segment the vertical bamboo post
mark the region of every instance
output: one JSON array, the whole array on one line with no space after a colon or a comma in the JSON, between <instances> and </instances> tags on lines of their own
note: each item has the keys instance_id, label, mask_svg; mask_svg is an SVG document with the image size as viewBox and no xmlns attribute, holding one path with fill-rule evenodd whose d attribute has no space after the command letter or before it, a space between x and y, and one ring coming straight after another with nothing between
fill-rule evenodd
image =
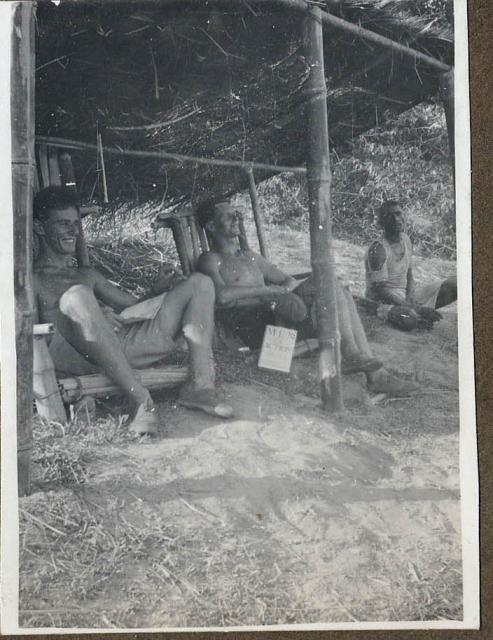
<instances>
[{"instance_id":1,"label":"vertical bamboo post","mask_svg":"<svg viewBox=\"0 0 493 640\"><path fill-rule=\"evenodd\" d=\"M455 120L454 97L454 68L440 76L440 94L445 113L448 137L450 156L450 158L454 173L454 182L455 180Z\"/></svg>"},{"instance_id":2,"label":"vertical bamboo post","mask_svg":"<svg viewBox=\"0 0 493 640\"><path fill-rule=\"evenodd\" d=\"M333 252L330 192L331 179L328 137L327 99L324 68L323 32L320 8L312 5L304 16L304 55L310 70L306 85L306 106L305 110L307 135L307 181L309 201L310 227L311 261L316 292L318 337L321 347L319 364L322 402L325 408L336 411L344 409L340 365L340 337L338 325L335 266Z\"/></svg>"},{"instance_id":3,"label":"vertical bamboo post","mask_svg":"<svg viewBox=\"0 0 493 640\"><path fill-rule=\"evenodd\" d=\"M249 191L253 214L256 227L260 253L267 259L269 259L269 255L267 247L267 243L265 234L265 230L261 216L257 190L252 167L251 166L246 169L248 179Z\"/></svg>"},{"instance_id":4,"label":"vertical bamboo post","mask_svg":"<svg viewBox=\"0 0 493 640\"><path fill-rule=\"evenodd\" d=\"M18 485L19 495L26 495L30 489L30 463L32 443L33 369L33 304L32 281L32 208L35 166L34 123L34 78L35 60L34 37L34 2L17 2L14 7L12 41L11 88L12 132L12 175L14 230L14 280L16 320L17 392L17 423Z\"/></svg>"}]
</instances>

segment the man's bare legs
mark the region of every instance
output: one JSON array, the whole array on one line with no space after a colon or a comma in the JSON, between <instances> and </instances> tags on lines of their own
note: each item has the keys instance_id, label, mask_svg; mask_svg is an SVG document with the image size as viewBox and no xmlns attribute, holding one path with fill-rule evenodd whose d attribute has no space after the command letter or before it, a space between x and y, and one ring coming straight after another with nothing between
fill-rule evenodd
<instances>
[{"instance_id":1,"label":"man's bare legs","mask_svg":"<svg viewBox=\"0 0 493 640\"><path fill-rule=\"evenodd\" d=\"M341 336L341 353L343 357L349 357L362 352L357 343L357 334L354 330L355 320L355 316L359 322L359 317L357 313L355 315L354 310L354 301L352 307L350 301L352 298L347 289L341 285L337 280L336 285L337 305L339 325L339 329Z\"/></svg>"},{"instance_id":2,"label":"man's bare legs","mask_svg":"<svg viewBox=\"0 0 493 640\"><path fill-rule=\"evenodd\" d=\"M215 289L211 279L201 274L193 274L185 281L181 283L167 294L158 313L158 321L162 328L163 335L176 339L181 332L187 341L191 362L193 384L196 389L213 389L215 382L215 376L212 352L212 341L214 326Z\"/></svg>"},{"instance_id":3,"label":"man's bare legs","mask_svg":"<svg viewBox=\"0 0 493 640\"><path fill-rule=\"evenodd\" d=\"M338 298L338 304L340 304L340 308L344 308L344 312L346 317L346 321L349 326L355 348L357 352L361 353L370 358L374 357L367 339L365 331L352 295L348 288L340 286L340 293L341 303ZM342 324L342 318L340 310L339 313L339 320Z\"/></svg>"},{"instance_id":4,"label":"man's bare legs","mask_svg":"<svg viewBox=\"0 0 493 640\"><path fill-rule=\"evenodd\" d=\"M152 409L152 400L149 393L136 377L122 350L121 344L113 329L104 316L92 290L84 285L74 285L64 293L59 302L59 315L57 319L57 328L65 339L80 353L99 368L120 387L130 400L137 406L144 405L147 409Z\"/></svg>"},{"instance_id":5,"label":"man's bare legs","mask_svg":"<svg viewBox=\"0 0 493 640\"><path fill-rule=\"evenodd\" d=\"M456 301L457 299L457 280L456 276L452 276L443 281L441 285L438 293L436 302L435 309L441 308Z\"/></svg>"},{"instance_id":6,"label":"man's bare legs","mask_svg":"<svg viewBox=\"0 0 493 640\"><path fill-rule=\"evenodd\" d=\"M408 381L402 380L393 375L386 368L382 367L375 371L370 371L366 372L368 386L370 390L376 393L385 393L397 396L404 395L408 395L420 388L413 383ZM346 302L351 319L352 330L355 342L359 351L366 356L370 358L374 357L370 346L353 297L349 289L344 288Z\"/></svg>"},{"instance_id":7,"label":"man's bare legs","mask_svg":"<svg viewBox=\"0 0 493 640\"><path fill-rule=\"evenodd\" d=\"M144 367L156 360L155 353L152 360L138 354L139 343L134 344L125 354L122 345L101 309L91 289L83 285L76 285L68 290L60 299L60 311L57 326L64 337L75 349L96 365L122 389L136 407L136 415L131 427L134 431L151 433L155 432L155 416L149 415L153 408L152 398L134 374L131 366ZM167 294L152 327L163 339L163 357L169 349L170 342L182 332L187 341L191 360L193 389L213 391L215 379L212 351L213 319L215 294L213 285L209 278L199 274L194 274ZM210 393L205 400L201 395L202 403L190 402L191 406L209 411L214 401ZM232 413L231 407L222 404L214 413L228 418Z\"/></svg>"},{"instance_id":8,"label":"man's bare legs","mask_svg":"<svg viewBox=\"0 0 493 640\"><path fill-rule=\"evenodd\" d=\"M349 290L338 281L336 281L336 288L338 311L339 329L341 337L342 370L346 373L361 371L367 373L378 370L382 367L382 363L374 357L369 346L359 315L352 296Z\"/></svg>"},{"instance_id":9,"label":"man's bare legs","mask_svg":"<svg viewBox=\"0 0 493 640\"><path fill-rule=\"evenodd\" d=\"M176 338L181 332L187 341L190 355L192 372L192 385L181 387L179 402L186 407L199 409L218 417L229 418L233 416L233 408L217 398L214 386L215 378L212 351L212 341L214 326L214 313L215 293L214 284L209 277L199 274L194 274L167 294L159 312L160 316L159 320L167 329L172 337Z\"/></svg>"}]
</instances>

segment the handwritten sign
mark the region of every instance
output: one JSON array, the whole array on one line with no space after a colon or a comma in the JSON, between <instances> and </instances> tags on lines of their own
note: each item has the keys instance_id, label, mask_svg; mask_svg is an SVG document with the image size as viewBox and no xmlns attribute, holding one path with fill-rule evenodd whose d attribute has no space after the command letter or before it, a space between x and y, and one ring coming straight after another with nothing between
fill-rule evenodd
<instances>
[{"instance_id":1,"label":"handwritten sign","mask_svg":"<svg viewBox=\"0 0 493 640\"><path fill-rule=\"evenodd\" d=\"M264 368L285 372L289 372L290 370L297 334L296 330L271 325L267 325L264 334L263 341L258 366Z\"/></svg>"}]
</instances>

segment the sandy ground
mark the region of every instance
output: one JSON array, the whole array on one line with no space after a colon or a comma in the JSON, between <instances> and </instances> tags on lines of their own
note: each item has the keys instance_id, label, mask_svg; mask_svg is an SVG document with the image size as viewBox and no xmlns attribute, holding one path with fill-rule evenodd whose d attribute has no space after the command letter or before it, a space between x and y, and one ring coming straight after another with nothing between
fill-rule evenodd
<instances>
[{"instance_id":1,"label":"sandy ground","mask_svg":"<svg viewBox=\"0 0 493 640\"><path fill-rule=\"evenodd\" d=\"M40 462L35 494L21 501L21 624L25 626L135 627L213 626L385 620L461 619L462 613L460 528L457 353L456 309L453 305L433 332L406 334L367 320L372 345L389 369L421 382L423 392L409 399L369 398L362 377L345 378L349 409L343 415L331 416L322 411L315 396L316 360L297 360L292 369L293 388L253 375L244 379L224 376L223 391L238 410L235 420L222 421L177 407L172 398L163 396L159 405L162 427L158 438L150 443L132 442L115 420L65 429L45 425L46 449L64 458L67 475L48 481ZM339 262L349 280L360 280L362 250L347 243L337 243ZM276 232L276 245L284 248L278 262L303 267L301 245L295 233ZM453 269L453 263L427 261L420 272L444 277Z\"/></svg>"}]
</instances>

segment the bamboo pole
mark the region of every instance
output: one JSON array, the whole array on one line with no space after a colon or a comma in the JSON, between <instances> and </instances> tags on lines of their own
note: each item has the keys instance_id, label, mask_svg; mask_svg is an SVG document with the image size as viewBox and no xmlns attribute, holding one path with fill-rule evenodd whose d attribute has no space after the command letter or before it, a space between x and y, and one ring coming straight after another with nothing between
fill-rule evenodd
<instances>
[{"instance_id":1,"label":"bamboo pole","mask_svg":"<svg viewBox=\"0 0 493 640\"><path fill-rule=\"evenodd\" d=\"M452 71L443 74L440 78L440 94L445 113L448 137L450 155L450 159L454 173L454 182L455 180L455 119L454 96L454 72Z\"/></svg>"},{"instance_id":2,"label":"bamboo pole","mask_svg":"<svg viewBox=\"0 0 493 640\"><path fill-rule=\"evenodd\" d=\"M441 73L451 70L451 66L427 54L397 42L392 39L333 15L325 11L321 11L319 19L326 25L398 53L409 59L413 63L420 62ZM252 0L251 5L280 5L288 9L305 14L313 4L311 0ZM211 0L187 0L189 4L209 5ZM160 0L163 5L170 5L179 3L184 4L184 0ZM212 0L216 4L231 5L231 0Z\"/></svg>"},{"instance_id":3,"label":"bamboo pole","mask_svg":"<svg viewBox=\"0 0 493 640\"><path fill-rule=\"evenodd\" d=\"M248 180L249 191L253 214L256 227L258 240L259 244L260 252L266 259L269 259L269 255L265 233L265 229L262 221L256 185L252 167L251 166L246 169Z\"/></svg>"},{"instance_id":4,"label":"bamboo pole","mask_svg":"<svg viewBox=\"0 0 493 640\"><path fill-rule=\"evenodd\" d=\"M211 166L234 167L245 169L249 167L259 170L275 172L289 172L299 174L306 174L306 169L302 167L275 165L245 161L197 157L161 151L157 152L141 150L129 150L105 146L103 149L105 153L122 156L163 159L167 159L182 163L186 163L201 164ZM94 144L62 138L47 136L36 136L36 143L67 149L82 150L94 150L98 151L98 146Z\"/></svg>"},{"instance_id":5,"label":"bamboo pole","mask_svg":"<svg viewBox=\"0 0 493 640\"><path fill-rule=\"evenodd\" d=\"M115 385L112 380L103 374L97 374L61 379L59 381L62 396L65 402L71 402L76 401L82 397L90 395L91 396L103 397L122 393L121 388ZM189 377L189 368L177 365L168 365L160 368L151 368L139 370L134 370L134 374L140 379L143 385L150 390L154 389L173 388L185 382Z\"/></svg>"},{"instance_id":6,"label":"bamboo pole","mask_svg":"<svg viewBox=\"0 0 493 640\"><path fill-rule=\"evenodd\" d=\"M27 495L30 489L30 463L32 443L33 365L33 303L32 280L32 208L35 170L34 123L34 3L18 2L14 6L12 38L11 91L12 127L12 175L14 227L14 275L16 326L17 384L17 437L18 489L19 495Z\"/></svg>"},{"instance_id":7,"label":"bamboo pole","mask_svg":"<svg viewBox=\"0 0 493 640\"><path fill-rule=\"evenodd\" d=\"M102 180L103 188L103 201L105 205L109 203L107 186L105 164L104 157L104 153L102 141L102 137L100 132L98 132L97 137L97 144L100 163Z\"/></svg>"},{"instance_id":8,"label":"bamboo pole","mask_svg":"<svg viewBox=\"0 0 493 640\"><path fill-rule=\"evenodd\" d=\"M340 367L340 337L338 327L335 266L333 252L330 192L331 177L328 138L328 127L324 65L323 34L320 7L312 6L307 12L304 22L304 52L310 71L307 81L306 93L307 161L307 180L309 201L311 258L316 293L318 338L321 347L319 361L321 395L324 407L331 410L338 411L344 408Z\"/></svg>"}]
</instances>

